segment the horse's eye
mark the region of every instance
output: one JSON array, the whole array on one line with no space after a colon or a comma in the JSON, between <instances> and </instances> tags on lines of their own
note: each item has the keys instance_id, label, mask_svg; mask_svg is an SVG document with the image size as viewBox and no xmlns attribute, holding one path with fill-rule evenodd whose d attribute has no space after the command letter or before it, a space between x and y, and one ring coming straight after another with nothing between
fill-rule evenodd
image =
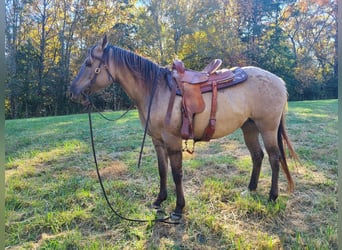
<instances>
[{"instance_id":1,"label":"horse's eye","mask_svg":"<svg viewBox=\"0 0 342 250\"><path fill-rule=\"evenodd\" d=\"M86 58L85 65L87 67L91 67L92 65L91 59L89 57L87 60Z\"/></svg>"}]
</instances>

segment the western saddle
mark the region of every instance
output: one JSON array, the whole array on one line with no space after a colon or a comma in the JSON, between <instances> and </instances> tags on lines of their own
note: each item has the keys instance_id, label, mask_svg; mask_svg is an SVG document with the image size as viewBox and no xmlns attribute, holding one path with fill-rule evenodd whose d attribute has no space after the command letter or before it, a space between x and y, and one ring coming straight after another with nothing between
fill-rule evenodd
<instances>
[{"instance_id":1,"label":"western saddle","mask_svg":"<svg viewBox=\"0 0 342 250\"><path fill-rule=\"evenodd\" d=\"M172 78L176 81L173 81L170 87L172 92L166 116L166 123L169 124L171 117L171 113L174 101L176 95L182 96L182 123L181 132L182 138L186 140L191 139L195 141L209 141L212 137L215 131L217 103L217 91L220 89L232 86L242 82L246 80L248 76L241 68L225 69L218 70L222 63L221 59L216 59L211 62L201 71L197 71L186 69L183 62L179 60L174 60L172 67ZM194 130L193 119L195 114L203 112L205 108L204 99L201 93L212 92L212 97L210 118L207 126L201 138L194 138Z\"/></svg>"}]
</instances>

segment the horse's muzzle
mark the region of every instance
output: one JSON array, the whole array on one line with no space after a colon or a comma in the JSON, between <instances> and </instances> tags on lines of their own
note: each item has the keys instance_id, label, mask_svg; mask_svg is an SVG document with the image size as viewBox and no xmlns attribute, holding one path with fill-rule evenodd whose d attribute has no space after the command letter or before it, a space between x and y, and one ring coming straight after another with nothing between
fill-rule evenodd
<instances>
[{"instance_id":1,"label":"horse's muzzle","mask_svg":"<svg viewBox=\"0 0 342 250\"><path fill-rule=\"evenodd\" d=\"M88 89L76 94L75 91L70 90L68 95L69 95L70 100L71 100L76 103L79 103L85 106L87 106L91 104L91 102L89 98L90 90Z\"/></svg>"}]
</instances>

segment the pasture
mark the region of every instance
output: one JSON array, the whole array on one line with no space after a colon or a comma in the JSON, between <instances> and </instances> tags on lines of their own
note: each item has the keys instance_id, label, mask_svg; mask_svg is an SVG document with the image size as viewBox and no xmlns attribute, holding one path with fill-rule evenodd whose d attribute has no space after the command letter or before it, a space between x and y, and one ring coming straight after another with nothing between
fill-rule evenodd
<instances>
[{"instance_id":1,"label":"pasture","mask_svg":"<svg viewBox=\"0 0 342 250\"><path fill-rule=\"evenodd\" d=\"M227 137L207 143L197 143L195 155L184 154L184 189L186 201L185 213L181 224L175 225L149 223L141 224L124 221L112 214L103 198L92 157L87 114L15 120L6 121L5 141L6 149L6 190L5 233L7 249L337 249L337 181L338 177L337 156L337 99L316 101L290 102L287 117L288 133L303 164L296 166L293 160L289 160L290 168L296 185L294 194L286 193L287 182L284 173L280 173L280 196L275 203L268 202L271 172L267 157L265 157L257 191L253 193L246 192L251 172L251 161L240 130ZM94 134L100 170L110 200L115 208L128 218L151 219L157 217L156 212L149 207L159 191L159 180L156 157L150 138L146 141L141 168L136 168L143 134L137 111L130 111L125 117L115 122L109 122L93 113ZM168 179L169 198L163 204L165 211L170 213L175 205L174 186L170 172ZM119 117L122 112L106 112L105 115L111 118Z\"/></svg>"}]
</instances>

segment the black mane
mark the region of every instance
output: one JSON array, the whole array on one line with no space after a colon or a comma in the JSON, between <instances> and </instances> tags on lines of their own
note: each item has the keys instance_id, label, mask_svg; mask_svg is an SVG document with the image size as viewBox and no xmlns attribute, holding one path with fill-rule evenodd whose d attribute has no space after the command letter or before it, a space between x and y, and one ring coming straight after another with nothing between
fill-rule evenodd
<instances>
[{"instance_id":1,"label":"black mane","mask_svg":"<svg viewBox=\"0 0 342 250\"><path fill-rule=\"evenodd\" d=\"M125 65L139 77L145 81L146 85L147 85L151 88L155 79L159 73L159 77L163 75L165 77L170 74L170 70L163 67L161 67L157 64L148 59L129 51L112 45L108 45L105 49L104 54L104 59L107 64L109 60L110 54L110 50L114 51L113 52L113 57L112 59L116 65Z\"/></svg>"}]
</instances>

